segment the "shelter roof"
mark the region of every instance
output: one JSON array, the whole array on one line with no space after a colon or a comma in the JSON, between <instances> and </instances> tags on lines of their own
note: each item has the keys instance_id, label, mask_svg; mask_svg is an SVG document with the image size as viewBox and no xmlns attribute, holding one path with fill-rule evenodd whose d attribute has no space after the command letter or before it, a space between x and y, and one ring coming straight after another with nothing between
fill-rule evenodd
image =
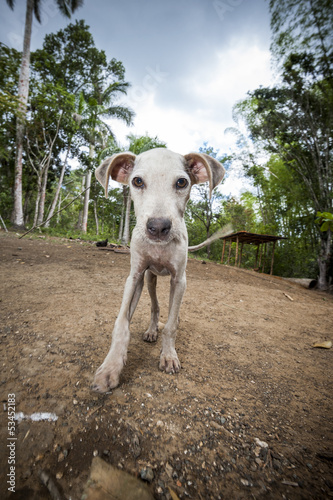
<instances>
[{"instance_id":1,"label":"shelter roof","mask_svg":"<svg viewBox=\"0 0 333 500\"><path fill-rule=\"evenodd\" d=\"M252 233L245 231L240 231L229 235L221 238L221 239L228 240L234 242L238 239L239 243L245 243L258 245L264 243L268 242L272 242L284 239L288 239L287 238L279 236Z\"/></svg>"}]
</instances>

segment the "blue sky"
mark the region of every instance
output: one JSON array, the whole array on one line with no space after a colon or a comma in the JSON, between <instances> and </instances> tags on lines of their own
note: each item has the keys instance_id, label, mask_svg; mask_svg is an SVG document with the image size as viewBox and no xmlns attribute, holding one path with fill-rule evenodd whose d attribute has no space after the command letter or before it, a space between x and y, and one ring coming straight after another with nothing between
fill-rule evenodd
<instances>
[{"instance_id":1,"label":"blue sky","mask_svg":"<svg viewBox=\"0 0 333 500\"><path fill-rule=\"evenodd\" d=\"M129 128L116 121L111 122L115 134L121 144L125 146L127 133L157 135L170 149L183 154L196 150L206 142L221 153L229 153L234 144L233 136L224 133L226 129L233 126L232 109L235 103L246 96L246 92L261 85L269 85L274 81L269 49L270 37L268 2L264 0L109 0L86 0L70 21L83 18L89 26L97 47L106 51L109 59L114 57L123 62L126 70L126 79L133 85L123 103L132 107L136 114L133 127ZM25 0L17 0L13 12L3 0L0 24L0 41L21 51L25 12ZM53 0L43 0L42 5L42 25L34 20L32 40L32 50L41 47L45 34L64 28L69 21L60 15ZM237 179L236 169L224 187L225 194L237 194L247 187L242 179Z\"/></svg>"}]
</instances>

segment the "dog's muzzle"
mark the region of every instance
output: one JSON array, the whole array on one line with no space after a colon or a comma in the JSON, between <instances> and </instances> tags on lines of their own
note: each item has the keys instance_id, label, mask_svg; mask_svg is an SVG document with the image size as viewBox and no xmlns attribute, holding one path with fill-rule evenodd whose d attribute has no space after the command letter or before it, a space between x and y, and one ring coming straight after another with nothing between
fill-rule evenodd
<instances>
[{"instance_id":1,"label":"dog's muzzle","mask_svg":"<svg viewBox=\"0 0 333 500\"><path fill-rule=\"evenodd\" d=\"M147 234L149 238L155 241L163 241L167 240L171 229L172 223L169 219L165 218L149 218L146 225Z\"/></svg>"}]
</instances>

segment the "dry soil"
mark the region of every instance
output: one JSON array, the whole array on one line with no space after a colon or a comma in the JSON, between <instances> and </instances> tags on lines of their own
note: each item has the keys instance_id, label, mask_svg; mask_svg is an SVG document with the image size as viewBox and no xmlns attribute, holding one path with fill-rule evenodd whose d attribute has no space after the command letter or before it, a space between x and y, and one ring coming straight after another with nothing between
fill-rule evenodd
<instances>
[{"instance_id":1,"label":"dry soil","mask_svg":"<svg viewBox=\"0 0 333 500\"><path fill-rule=\"evenodd\" d=\"M333 297L276 278L226 266L189 259L187 271L188 286L181 310L177 349L182 369L177 375L166 375L158 370L160 339L154 344L145 343L141 338L149 322L150 305L146 288L132 321L128 361L122 374L120 386L109 394L99 395L90 391L93 374L108 352L112 329L121 301L124 283L129 271L129 255L96 248L94 244L35 236L18 239L17 235L0 232L1 382L1 498L46 499L51 495L38 479L41 470L53 476L67 499L80 499L93 457L97 456L147 482L156 499L170 499L173 493L181 499L325 499L333 496L332 458L332 349L312 348L315 341L333 340ZM159 278L158 289L163 323L167 319L169 279ZM9 493L9 489L10 458L15 462L15 493ZM55 414L57 420L33 421L30 416L40 412ZM17 419L10 419L14 405Z\"/></svg>"}]
</instances>

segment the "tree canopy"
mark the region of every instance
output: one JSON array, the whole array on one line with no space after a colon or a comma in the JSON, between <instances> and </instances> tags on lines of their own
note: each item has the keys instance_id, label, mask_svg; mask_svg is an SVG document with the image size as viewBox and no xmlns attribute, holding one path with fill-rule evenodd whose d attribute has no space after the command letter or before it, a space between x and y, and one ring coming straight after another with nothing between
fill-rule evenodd
<instances>
[{"instance_id":1,"label":"tree canopy","mask_svg":"<svg viewBox=\"0 0 333 500\"><path fill-rule=\"evenodd\" d=\"M333 15L330 0L271 0L272 56L280 77L274 86L250 89L246 98L234 105L235 128L238 138L237 145L231 154L220 153L214 146L204 142L198 151L211 155L223 164L228 173L236 164L241 165L244 177L252 181L252 189L237 196L225 196L218 187L210 198L205 185L193 187L185 216L191 245L197 244L229 222L236 231L246 231L287 237L276 245L275 273L286 276L319 278L319 288L326 289L332 280L333 154L333 51L331 30ZM135 220L128 187L112 186L108 200L103 197L103 190L92 175L93 171L106 156L129 150L137 155L152 148L168 146L158 136L129 134L126 145L119 144L109 118L119 119L129 126L133 123L134 113L126 103L130 83L126 80L124 64L115 58L108 59L105 52L96 47L88 25L81 20L69 24L62 30L46 35L42 48L31 53L30 76L31 85L25 113L20 103L18 82L23 54L0 43L0 183L0 215L8 222L12 213L15 182L16 125L19 120L26 132L21 140L23 209L24 224L29 227L47 220L48 231L59 234L98 237L129 243ZM209 248L198 251L197 255L217 260L221 257L222 241L216 241ZM242 264L250 268L254 266L256 249L249 246ZM60 2L66 10L82 2Z\"/></svg>"}]
</instances>

